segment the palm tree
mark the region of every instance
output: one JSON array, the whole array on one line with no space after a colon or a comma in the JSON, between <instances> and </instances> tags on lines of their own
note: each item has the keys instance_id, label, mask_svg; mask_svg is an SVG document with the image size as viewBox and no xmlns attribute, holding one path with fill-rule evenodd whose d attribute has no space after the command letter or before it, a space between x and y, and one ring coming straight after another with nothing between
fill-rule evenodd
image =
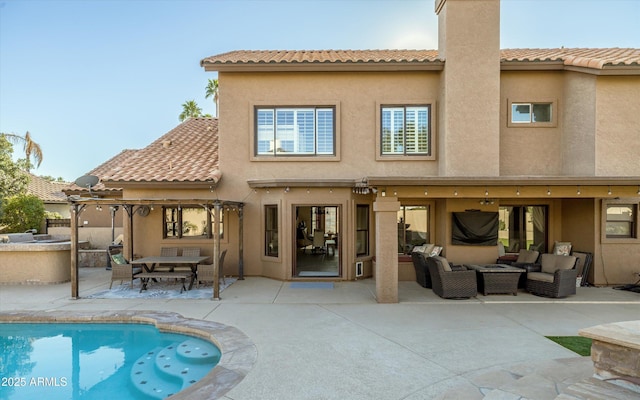
<instances>
[{"instance_id":1,"label":"palm tree","mask_svg":"<svg viewBox=\"0 0 640 400\"><path fill-rule=\"evenodd\" d=\"M4 136L8 141L15 143L22 142L24 145L25 156L27 161L27 171L28 173L31 165L30 159L33 155L34 160L36 163L36 167L40 166L42 161L43 155L40 145L32 140L29 132L27 131L24 137L15 134L7 133L1 133L0 135Z\"/></svg>"},{"instance_id":2,"label":"palm tree","mask_svg":"<svg viewBox=\"0 0 640 400\"><path fill-rule=\"evenodd\" d=\"M216 79L209 79L208 82L206 89L206 93L205 98L213 97L213 101L214 101L216 108L215 113L216 119L218 115L218 109L219 89L218 80Z\"/></svg>"},{"instance_id":3,"label":"palm tree","mask_svg":"<svg viewBox=\"0 0 640 400\"><path fill-rule=\"evenodd\" d=\"M181 122L189 118L196 118L202 116L202 110L197 104L194 100L189 100L182 104L183 110L179 117Z\"/></svg>"}]
</instances>

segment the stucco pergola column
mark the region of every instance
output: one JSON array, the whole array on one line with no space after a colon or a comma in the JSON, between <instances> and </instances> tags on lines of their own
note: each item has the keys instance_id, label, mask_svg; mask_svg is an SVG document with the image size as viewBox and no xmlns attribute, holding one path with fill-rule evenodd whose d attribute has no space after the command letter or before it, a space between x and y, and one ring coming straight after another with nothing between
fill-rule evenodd
<instances>
[{"instance_id":1,"label":"stucco pergola column","mask_svg":"<svg viewBox=\"0 0 640 400\"><path fill-rule=\"evenodd\" d=\"M400 208L400 202L394 197L378 197L372 206L375 213L376 225L376 267L375 271L376 289L376 296L379 303L398 303L398 268L397 245L397 213Z\"/></svg>"}]
</instances>

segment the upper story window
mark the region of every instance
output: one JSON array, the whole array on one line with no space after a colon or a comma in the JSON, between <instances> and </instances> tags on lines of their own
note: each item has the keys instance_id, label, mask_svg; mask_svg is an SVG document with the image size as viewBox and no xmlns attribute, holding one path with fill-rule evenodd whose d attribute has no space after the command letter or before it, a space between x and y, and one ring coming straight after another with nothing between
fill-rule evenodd
<instances>
[{"instance_id":1,"label":"upper story window","mask_svg":"<svg viewBox=\"0 0 640 400\"><path fill-rule=\"evenodd\" d=\"M328 107L281 108L265 107L260 107L255 110L256 118L255 153L259 156L300 156L335 155L335 108Z\"/></svg>"},{"instance_id":2,"label":"upper story window","mask_svg":"<svg viewBox=\"0 0 640 400\"><path fill-rule=\"evenodd\" d=\"M511 122L514 123L548 123L552 121L552 103L512 103Z\"/></svg>"},{"instance_id":3,"label":"upper story window","mask_svg":"<svg viewBox=\"0 0 640 400\"><path fill-rule=\"evenodd\" d=\"M383 106L381 112L381 155L431 155L431 116L430 114L431 108L428 104L424 106Z\"/></svg>"}]
</instances>

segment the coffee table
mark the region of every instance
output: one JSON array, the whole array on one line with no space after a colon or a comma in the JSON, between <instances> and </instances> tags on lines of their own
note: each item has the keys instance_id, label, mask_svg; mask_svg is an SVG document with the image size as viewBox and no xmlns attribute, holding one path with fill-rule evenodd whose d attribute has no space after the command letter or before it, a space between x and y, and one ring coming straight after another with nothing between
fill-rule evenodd
<instances>
[{"instance_id":1,"label":"coffee table","mask_svg":"<svg viewBox=\"0 0 640 400\"><path fill-rule=\"evenodd\" d=\"M487 264L477 265L473 264L471 265L464 265L469 269L476 270L478 279L478 290L485 295L492 294L510 294L517 295L518 287L518 282L521 274L525 272L525 269L514 267L504 264Z\"/></svg>"}]
</instances>

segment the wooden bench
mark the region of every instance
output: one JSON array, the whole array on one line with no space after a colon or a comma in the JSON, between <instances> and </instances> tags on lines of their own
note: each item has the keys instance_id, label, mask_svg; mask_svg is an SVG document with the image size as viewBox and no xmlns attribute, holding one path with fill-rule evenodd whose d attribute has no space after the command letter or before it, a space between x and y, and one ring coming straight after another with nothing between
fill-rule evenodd
<instances>
[{"instance_id":1,"label":"wooden bench","mask_svg":"<svg viewBox=\"0 0 640 400\"><path fill-rule=\"evenodd\" d=\"M140 278L142 283L140 291L147 290L147 285L150 279L166 278L167 279L180 279L182 284L181 293L186 290L185 281L188 277L190 280L190 284L189 289L191 289L193 282L193 273L189 272L142 272L135 275L136 278Z\"/></svg>"}]
</instances>

